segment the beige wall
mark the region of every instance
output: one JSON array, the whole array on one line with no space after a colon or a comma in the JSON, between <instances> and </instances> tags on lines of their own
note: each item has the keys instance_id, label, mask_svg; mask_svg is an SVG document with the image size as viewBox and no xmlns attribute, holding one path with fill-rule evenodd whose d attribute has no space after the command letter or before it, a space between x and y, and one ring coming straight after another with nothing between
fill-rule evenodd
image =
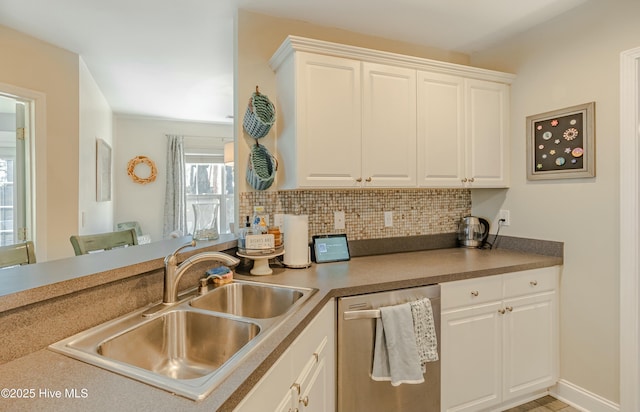
<instances>
[{"instance_id":1,"label":"beige wall","mask_svg":"<svg viewBox=\"0 0 640 412\"><path fill-rule=\"evenodd\" d=\"M113 115L109 105L83 60L80 58L80 70L79 74L80 88L79 146L79 194L78 233L82 235L108 232L113 230L113 188L112 192L112 200L97 202L96 197L96 157L97 147L96 142L98 138L106 142L115 150L113 146Z\"/></svg>"},{"instance_id":2,"label":"beige wall","mask_svg":"<svg viewBox=\"0 0 640 412\"><path fill-rule=\"evenodd\" d=\"M472 57L472 63L518 74L512 87L511 144L511 188L507 191L477 191L473 193L473 213L493 217L500 207L511 211L512 226L501 229L503 234L565 241L565 264L561 281L561 378L614 402L619 402L619 266L618 262L619 178L619 56L621 51L640 46L640 3L635 0L617 0L613 8L610 2L591 1L569 14L512 39L505 44ZM525 173L525 120L527 116L591 101L596 101L596 177L588 179L528 182Z\"/></svg>"},{"instance_id":3,"label":"beige wall","mask_svg":"<svg viewBox=\"0 0 640 412\"><path fill-rule=\"evenodd\" d=\"M345 44L404 54L462 64L468 64L468 55L430 47L420 46L332 28L319 26L304 22L252 13L245 10L238 10L236 25L237 30L235 91L237 135L239 139L237 150L236 172L238 176L239 192L254 190L245 183L246 171L246 164L250 146L254 141L243 132L242 123L248 100L255 89L256 84L260 86L260 90L276 103L277 97L275 82L275 74L269 66L269 59L289 34ZM259 142L275 154L275 134L274 129ZM275 190L275 186L268 190Z\"/></svg>"},{"instance_id":4,"label":"beige wall","mask_svg":"<svg viewBox=\"0 0 640 412\"><path fill-rule=\"evenodd\" d=\"M46 183L36 188L39 201L44 197L46 201L46 210L38 210L39 239L36 239L36 252L41 251L39 258L45 258L43 251L46 250L48 259L74 255L69 242L69 236L77 231L78 201L78 163L79 107L79 56L0 25L0 47L3 57L0 67L0 82L42 93L46 96ZM46 225L46 248L38 248L38 242L45 238L44 231L40 237L42 225ZM44 134L36 130L36 145L38 137L43 138Z\"/></svg>"}]
</instances>

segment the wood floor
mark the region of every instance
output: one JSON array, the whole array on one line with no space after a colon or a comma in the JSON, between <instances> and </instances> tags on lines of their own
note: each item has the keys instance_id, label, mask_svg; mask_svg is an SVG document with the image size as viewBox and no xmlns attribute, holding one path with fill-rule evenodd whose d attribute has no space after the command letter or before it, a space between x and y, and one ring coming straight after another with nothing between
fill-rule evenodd
<instances>
[{"instance_id":1,"label":"wood floor","mask_svg":"<svg viewBox=\"0 0 640 412\"><path fill-rule=\"evenodd\" d=\"M561 401L550 396L545 396L535 400L519 406L509 409L504 412L547 412L551 411L556 412L579 412L579 410L573 407L568 405Z\"/></svg>"}]
</instances>

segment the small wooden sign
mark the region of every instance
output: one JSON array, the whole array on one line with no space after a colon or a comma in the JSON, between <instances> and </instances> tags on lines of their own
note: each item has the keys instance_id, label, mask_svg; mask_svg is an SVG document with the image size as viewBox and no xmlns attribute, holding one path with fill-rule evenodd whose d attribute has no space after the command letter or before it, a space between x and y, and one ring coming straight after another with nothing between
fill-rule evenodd
<instances>
[{"instance_id":1,"label":"small wooden sign","mask_svg":"<svg viewBox=\"0 0 640 412\"><path fill-rule=\"evenodd\" d=\"M274 243L275 243L273 234L265 234L261 235L246 235L246 249L270 249L274 248Z\"/></svg>"}]
</instances>

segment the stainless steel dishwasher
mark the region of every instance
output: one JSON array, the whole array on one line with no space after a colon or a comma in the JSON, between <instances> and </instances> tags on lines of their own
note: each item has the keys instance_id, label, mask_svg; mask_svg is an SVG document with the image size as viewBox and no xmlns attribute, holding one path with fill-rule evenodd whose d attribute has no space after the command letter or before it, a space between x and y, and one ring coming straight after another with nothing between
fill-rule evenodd
<instances>
[{"instance_id":1,"label":"stainless steel dishwasher","mask_svg":"<svg viewBox=\"0 0 640 412\"><path fill-rule=\"evenodd\" d=\"M440 343L440 285L428 286L340 298L338 302L338 373L337 388L338 412L388 412L392 411L413 412L440 412L440 361L427 363L424 384L404 384L394 387L389 383L371 380L376 318L380 316L379 308L408 302L426 297L430 299L432 307L438 341ZM438 354L441 348L438 343Z\"/></svg>"}]
</instances>

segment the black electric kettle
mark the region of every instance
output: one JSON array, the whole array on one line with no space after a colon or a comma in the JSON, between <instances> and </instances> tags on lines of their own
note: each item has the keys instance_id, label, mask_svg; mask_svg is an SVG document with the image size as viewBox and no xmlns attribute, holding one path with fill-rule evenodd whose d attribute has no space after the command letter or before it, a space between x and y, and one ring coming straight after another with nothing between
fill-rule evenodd
<instances>
[{"instance_id":1,"label":"black electric kettle","mask_svg":"<svg viewBox=\"0 0 640 412\"><path fill-rule=\"evenodd\" d=\"M483 218L472 216L466 216L460 221L458 227L458 242L460 246L471 248L482 248L485 244L489 235L490 224L489 221Z\"/></svg>"}]
</instances>

